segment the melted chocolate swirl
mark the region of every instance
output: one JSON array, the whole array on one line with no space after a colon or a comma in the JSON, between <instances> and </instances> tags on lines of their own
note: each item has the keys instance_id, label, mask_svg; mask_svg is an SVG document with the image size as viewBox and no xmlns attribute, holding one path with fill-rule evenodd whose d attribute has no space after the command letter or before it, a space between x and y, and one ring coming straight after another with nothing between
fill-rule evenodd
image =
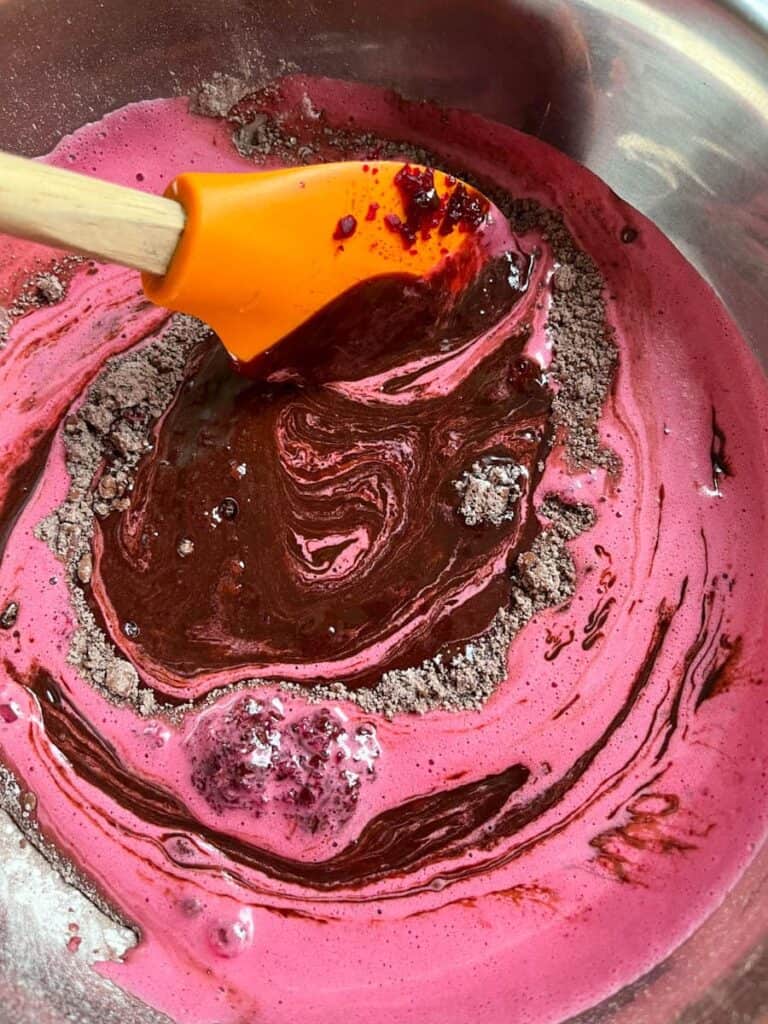
<instances>
[{"instance_id":1,"label":"melted chocolate swirl","mask_svg":"<svg viewBox=\"0 0 768 1024\"><path fill-rule=\"evenodd\" d=\"M509 597L508 565L538 532L530 502L547 449L551 395L535 366L521 357L526 333L510 321L510 312L522 295L530 268L512 267L510 255L491 264L456 300L443 283L419 284L404 278L384 278L352 290L286 341L260 368L260 380L236 376L219 346L203 351L160 429L155 449L140 465L130 510L102 523L94 592L116 640L170 692L183 692L183 680L230 668L275 669L284 677L309 684L340 678L353 687L371 685L388 669L409 666L483 632ZM472 528L457 514L456 480L476 462L501 457L520 467L524 496L503 525Z\"/></svg>"},{"instance_id":2,"label":"melted chocolate swirl","mask_svg":"<svg viewBox=\"0 0 768 1024\"><path fill-rule=\"evenodd\" d=\"M512 797L533 781L530 768L516 761L496 774L411 799L372 818L356 838L331 858L318 862L296 861L202 824L177 796L124 767L115 751L90 726L43 669L27 684L40 702L46 732L83 781L97 788L141 822L167 831L166 852L178 836L195 835L242 867L257 870L278 881L327 892L359 888L463 855L472 846L489 851L513 837L558 805L582 778L634 708L648 684L675 615L685 597L685 582L677 608L664 604L658 609L656 629L623 703L596 740L560 778L514 804ZM566 826L566 821L524 843L498 854L499 863L520 855L523 849ZM460 877L468 877L484 866L465 864L456 869Z\"/></svg>"}]
</instances>

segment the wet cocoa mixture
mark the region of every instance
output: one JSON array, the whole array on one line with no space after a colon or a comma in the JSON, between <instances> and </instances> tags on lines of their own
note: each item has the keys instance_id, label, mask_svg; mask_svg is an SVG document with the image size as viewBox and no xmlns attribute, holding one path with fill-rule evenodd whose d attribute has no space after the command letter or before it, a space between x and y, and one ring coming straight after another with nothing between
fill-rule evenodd
<instances>
[{"instance_id":1,"label":"wet cocoa mixture","mask_svg":"<svg viewBox=\"0 0 768 1024\"><path fill-rule=\"evenodd\" d=\"M591 509L565 506L554 498L535 508L535 489L555 439L562 440L570 465L618 467L598 439L597 423L616 362L595 265L574 244L557 214L477 181L510 220L520 243L459 287L444 276L428 283L394 275L357 287L323 310L245 375L236 374L218 340L191 318L177 317L163 339L109 363L64 429L72 491L38 531L66 563L79 623L70 658L90 681L116 699L132 699L144 713L190 707L188 680L242 666L239 685L248 685L248 668L318 700L344 696L380 713L480 706L504 676L507 648L513 636L537 609L568 600L576 580L566 541L593 524ZM266 147L290 163L365 156L431 162L461 176L436 155L350 130L325 131L320 120L283 112L269 90L228 108L240 151L259 159ZM515 311L544 297L531 291L542 239L554 252L556 271L535 288L551 290L548 326L555 357L546 372L523 354L530 327ZM455 365L449 388L432 393L423 368L438 370ZM511 322L492 345L481 340ZM417 230L408 219L392 230Z\"/></svg>"}]
</instances>

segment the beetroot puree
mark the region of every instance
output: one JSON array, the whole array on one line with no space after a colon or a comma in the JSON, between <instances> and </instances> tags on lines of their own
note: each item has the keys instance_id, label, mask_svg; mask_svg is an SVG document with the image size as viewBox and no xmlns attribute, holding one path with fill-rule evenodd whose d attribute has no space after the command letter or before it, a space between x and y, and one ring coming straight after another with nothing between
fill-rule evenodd
<instances>
[{"instance_id":1,"label":"beetroot puree","mask_svg":"<svg viewBox=\"0 0 768 1024\"><path fill-rule=\"evenodd\" d=\"M763 680L767 654L765 589L757 571L766 542L766 390L762 374L710 290L659 232L586 171L534 139L461 113L440 119L371 90L329 82L292 82L296 104L306 91L334 123L354 110L368 130L447 151L453 164L490 177L510 192L562 210L576 241L598 264L621 361L599 429L623 464L617 479L599 469L569 470L559 448L538 450L551 428L551 388L527 367L548 368L552 349L545 329L553 264L547 239L534 232L498 244L525 257L488 330L467 315L444 352L413 328L394 348L362 352L362 372L347 381L331 361L310 390L258 392L259 385L226 376L213 343L203 352L140 468L131 507L97 524L92 608L158 699L201 699L213 688L247 678L254 683L173 721L106 700L66 661L75 622L62 565L33 532L69 490L60 425L107 359L161 333L167 316L143 303L136 274L112 267L76 269L65 300L18 320L0 357L2 542L0 603L19 602L18 620L0 633L0 757L37 797L38 824L139 930L139 942L123 961L99 966L115 982L181 1023L315 1022L362 1016L371 1023L559 1022L651 969L704 919L743 870L766 828ZM383 718L350 701L308 702L305 691L318 681L372 688L386 667L407 665L479 634L506 598L507 565L542 527L535 509L549 492L595 507L598 522L570 544L577 568L574 599L537 615L512 642L507 678L481 709ZM224 123L191 116L180 99L128 107L62 141L49 161L157 192L181 169L243 170ZM498 528L456 523L451 482L465 466L464 454L510 447L526 474L516 518ZM38 248L6 241L0 253L0 296L9 297L33 268ZM244 587L269 599L252 629L217 581L240 585L232 560L243 560ZM468 420L437 461L435 437L448 436L461 409ZM131 523L146 527L148 555L131 544ZM380 596L380 617L351 613L371 596ZM262 681L277 675L299 687L290 694ZM194 563L215 537L217 563ZM307 608L306 629L290 631L298 608ZM349 585L357 602L333 601ZM207 409L211 435L200 441ZM217 523L204 533L203 512Z\"/></svg>"}]
</instances>

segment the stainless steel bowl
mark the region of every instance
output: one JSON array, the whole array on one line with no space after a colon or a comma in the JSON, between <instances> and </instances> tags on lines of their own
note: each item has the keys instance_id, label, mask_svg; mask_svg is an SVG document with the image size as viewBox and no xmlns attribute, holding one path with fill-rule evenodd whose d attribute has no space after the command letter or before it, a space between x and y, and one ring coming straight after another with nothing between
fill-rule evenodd
<instances>
[{"instance_id":1,"label":"stainless steel bowl","mask_svg":"<svg viewBox=\"0 0 768 1024\"><path fill-rule=\"evenodd\" d=\"M248 78L275 75L291 64L306 72L392 85L406 95L470 109L538 135L589 166L627 200L655 220L712 283L767 367L768 357L768 0L418 0L281 0L0 0L0 148L31 154L48 150L62 135L128 101L185 92L216 70ZM161 1020L94 975L80 958L61 957L68 922L76 917L90 946L114 950L126 942L93 908L63 888L6 822L0 825L0 1024L105 1024ZM768 850L766 846L718 911L666 961L641 980L579 1017L578 1024L746 1024L768 1020Z\"/></svg>"}]
</instances>

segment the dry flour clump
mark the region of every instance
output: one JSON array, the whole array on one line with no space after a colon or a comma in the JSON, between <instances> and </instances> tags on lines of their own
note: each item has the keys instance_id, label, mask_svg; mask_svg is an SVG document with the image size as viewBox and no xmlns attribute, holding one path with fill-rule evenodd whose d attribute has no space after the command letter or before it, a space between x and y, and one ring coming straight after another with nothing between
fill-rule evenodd
<instances>
[{"instance_id":1,"label":"dry flour clump","mask_svg":"<svg viewBox=\"0 0 768 1024\"><path fill-rule=\"evenodd\" d=\"M522 494L521 480L527 475L525 469L509 460L495 458L475 463L454 485L461 496L458 512L468 526L474 526L490 523L496 526L514 518L515 507Z\"/></svg>"}]
</instances>

